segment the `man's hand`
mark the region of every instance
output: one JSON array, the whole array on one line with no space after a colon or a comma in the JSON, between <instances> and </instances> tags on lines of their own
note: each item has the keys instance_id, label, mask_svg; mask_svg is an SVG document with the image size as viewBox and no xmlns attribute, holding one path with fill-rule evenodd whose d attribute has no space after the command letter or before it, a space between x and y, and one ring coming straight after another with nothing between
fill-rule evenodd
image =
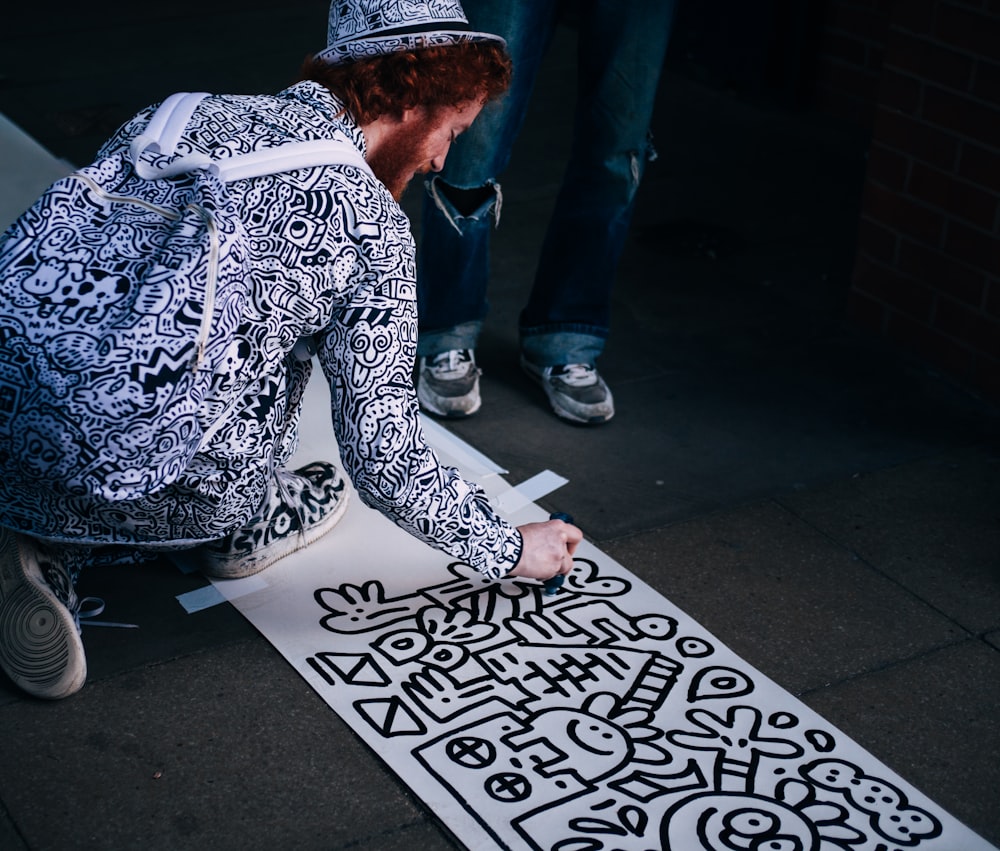
<instances>
[{"instance_id":1,"label":"man's hand","mask_svg":"<svg viewBox=\"0 0 1000 851\"><path fill-rule=\"evenodd\" d=\"M573 555L583 536L580 528L560 520L551 520L544 522L527 524L517 527L522 536L523 544L521 556L515 567L509 572L507 576L532 578L545 580L559 574L567 574L573 569Z\"/></svg>"}]
</instances>

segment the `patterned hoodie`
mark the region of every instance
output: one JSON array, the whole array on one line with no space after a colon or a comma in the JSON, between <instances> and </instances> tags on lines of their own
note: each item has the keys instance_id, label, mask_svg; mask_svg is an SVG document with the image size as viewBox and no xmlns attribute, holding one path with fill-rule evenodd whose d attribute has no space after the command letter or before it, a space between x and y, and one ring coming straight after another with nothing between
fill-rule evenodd
<instances>
[{"instance_id":1,"label":"patterned hoodie","mask_svg":"<svg viewBox=\"0 0 1000 851\"><path fill-rule=\"evenodd\" d=\"M119 501L60 485L58 457L127 440L107 413L123 400L141 398L144 364L133 364L107 383L107 376L74 374L69 382L103 398L87 421L75 424L74 439L45 437L35 415L30 445L23 425L30 412L17 409L38 372L10 353L29 349L56 372L60 364L45 345L18 343L18 324L0 308L0 404L9 403L0 422L0 524L30 534L71 542L186 546L221 536L245 523L264 500L273 467L285 464L296 449L302 395L312 361L294 357L300 340L313 340L319 364L331 388L333 427L342 463L363 501L418 538L496 579L516 565L522 544L519 532L494 512L483 491L440 462L421 432L412 380L417 335L414 243L406 216L385 187L366 170L345 163L234 181L227 186L246 232L247 265L252 279L233 348L241 379L239 394L202 400L197 415L202 434L193 458L166 484ZM177 149L178 154L238 155L292 142L346 136L364 154L364 134L325 87L306 81L273 96L218 95L202 100ZM102 148L98 157L127 163L120 155L146 126L155 109L151 106L126 123ZM78 346L88 331L87 316L65 309L54 327ZM31 294L5 279L0 304L33 305ZM170 423L150 423L168 443L175 440ZM115 339L106 335L85 343L113 348ZM52 326L53 304L37 304ZM135 361L134 352L122 351L120 362ZM130 176L123 165L123 185Z\"/></svg>"}]
</instances>

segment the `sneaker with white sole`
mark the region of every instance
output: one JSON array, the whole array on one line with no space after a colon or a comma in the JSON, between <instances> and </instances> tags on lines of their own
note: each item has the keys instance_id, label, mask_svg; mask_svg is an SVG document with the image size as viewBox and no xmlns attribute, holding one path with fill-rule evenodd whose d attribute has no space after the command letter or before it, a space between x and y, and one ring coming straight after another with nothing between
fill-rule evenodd
<instances>
[{"instance_id":1,"label":"sneaker with white sole","mask_svg":"<svg viewBox=\"0 0 1000 851\"><path fill-rule=\"evenodd\" d=\"M87 664L80 632L80 607L90 599L79 600L67 569L56 559L50 557L28 537L6 529L0 529L0 665L14 683L29 694L40 698L57 699L72 695L84 685L87 675Z\"/></svg>"},{"instance_id":2,"label":"sneaker with white sole","mask_svg":"<svg viewBox=\"0 0 1000 851\"><path fill-rule=\"evenodd\" d=\"M198 546L191 554L202 573L213 578L232 579L254 575L286 556L309 545L333 528L346 510L349 493L345 479L335 466L326 462L314 462L294 471L281 468L275 471L269 494L262 507L249 523L220 540Z\"/></svg>"},{"instance_id":3,"label":"sneaker with white sole","mask_svg":"<svg viewBox=\"0 0 1000 851\"><path fill-rule=\"evenodd\" d=\"M481 405L479 386L480 369L476 366L474 351L469 349L447 351L433 356L420 358L417 379L417 396L422 408L433 415L449 418L459 418L466 417L478 411Z\"/></svg>"},{"instance_id":4,"label":"sneaker with white sole","mask_svg":"<svg viewBox=\"0 0 1000 851\"><path fill-rule=\"evenodd\" d=\"M539 367L522 357L521 364L525 372L542 386L555 413L560 417L572 422L592 425L606 422L614 416L614 401L610 390L594 366L581 363Z\"/></svg>"}]
</instances>

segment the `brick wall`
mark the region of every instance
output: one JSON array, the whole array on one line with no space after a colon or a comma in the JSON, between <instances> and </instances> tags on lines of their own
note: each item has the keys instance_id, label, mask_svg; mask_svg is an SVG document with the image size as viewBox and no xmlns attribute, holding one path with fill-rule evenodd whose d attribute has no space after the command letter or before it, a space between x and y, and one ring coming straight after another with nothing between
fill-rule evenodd
<instances>
[{"instance_id":1,"label":"brick wall","mask_svg":"<svg viewBox=\"0 0 1000 851\"><path fill-rule=\"evenodd\" d=\"M821 24L816 67L815 98L824 109L868 127L872 125L893 0L827 0Z\"/></svg>"},{"instance_id":2,"label":"brick wall","mask_svg":"<svg viewBox=\"0 0 1000 851\"><path fill-rule=\"evenodd\" d=\"M816 95L824 108L871 127L872 137L849 306L851 321L914 353L978 394L1000 401L1000 0L830 0L825 8Z\"/></svg>"}]
</instances>

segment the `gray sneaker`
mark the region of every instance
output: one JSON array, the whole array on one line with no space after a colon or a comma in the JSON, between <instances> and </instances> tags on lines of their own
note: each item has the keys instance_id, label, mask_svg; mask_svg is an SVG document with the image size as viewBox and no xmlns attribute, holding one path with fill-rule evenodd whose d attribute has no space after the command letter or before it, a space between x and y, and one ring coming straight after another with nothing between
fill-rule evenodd
<instances>
[{"instance_id":1,"label":"gray sneaker","mask_svg":"<svg viewBox=\"0 0 1000 851\"><path fill-rule=\"evenodd\" d=\"M542 386L554 411L558 416L574 423L599 424L610 420L614 414L614 404L611 392L594 366L586 364L569 364L546 367L538 367L522 357L521 364L526 373Z\"/></svg>"},{"instance_id":2,"label":"gray sneaker","mask_svg":"<svg viewBox=\"0 0 1000 851\"><path fill-rule=\"evenodd\" d=\"M245 526L217 541L201 545L190 552L201 572L213 578L228 579L242 578L258 573L283 557L307 546L331 530L341 518L347 506L349 493L344 478L334 465L324 462L314 462L294 471L280 468L275 471L269 495L261 509Z\"/></svg>"},{"instance_id":3,"label":"gray sneaker","mask_svg":"<svg viewBox=\"0 0 1000 851\"><path fill-rule=\"evenodd\" d=\"M437 416L449 418L459 418L466 417L478 411L481 405L479 382L481 371L476 365L473 349L447 351L434 356L420 358L417 380L417 395L421 407L428 412Z\"/></svg>"},{"instance_id":4,"label":"gray sneaker","mask_svg":"<svg viewBox=\"0 0 1000 851\"><path fill-rule=\"evenodd\" d=\"M79 615L81 602L78 598L68 572L62 564L46 555L31 539L6 529L0 529L0 665L14 683L33 696L50 699L68 697L83 687L87 674L87 663L80 634Z\"/></svg>"}]
</instances>

